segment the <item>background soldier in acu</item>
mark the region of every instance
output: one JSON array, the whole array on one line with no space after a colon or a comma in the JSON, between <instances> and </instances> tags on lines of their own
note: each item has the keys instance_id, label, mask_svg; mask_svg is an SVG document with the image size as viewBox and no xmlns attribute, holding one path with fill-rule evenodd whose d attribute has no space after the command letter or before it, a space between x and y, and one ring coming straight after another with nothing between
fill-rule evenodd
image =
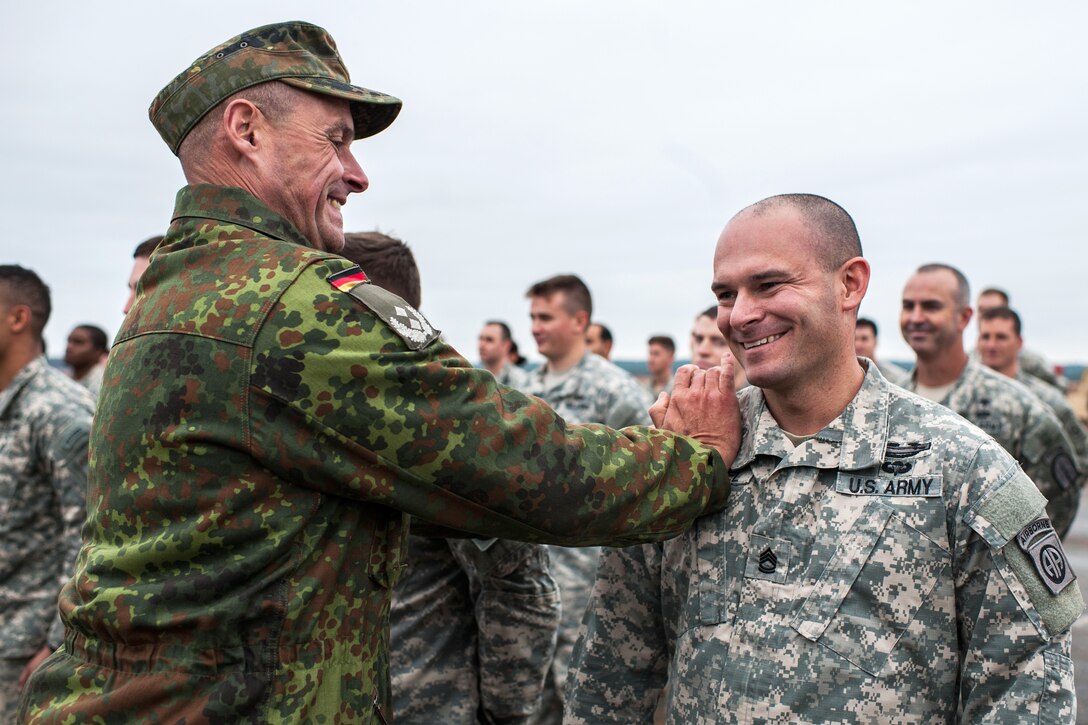
<instances>
[{"instance_id":1,"label":"background soldier in acu","mask_svg":"<svg viewBox=\"0 0 1088 725\"><path fill-rule=\"evenodd\" d=\"M659 691L668 677L667 720L670 724L727 723L1073 722L1075 706L1069 631L1084 603L1044 509L1045 499L1001 447L957 415L885 381L874 364L863 369L853 347L854 321L870 277L853 221L839 206L818 196L793 194L761 201L735 215L723 232L715 252L713 289L719 301L718 323L753 385L739 392L746 433L732 469L733 487L726 509L699 519L690 531L663 544L605 550L575 658L567 720L572 723L650 723Z\"/></svg>"},{"instance_id":2,"label":"background soldier in acu","mask_svg":"<svg viewBox=\"0 0 1088 725\"><path fill-rule=\"evenodd\" d=\"M13 721L21 687L35 666L62 643L63 630L55 606L61 585L70 576L80 545L80 529L85 517L84 499L87 473L87 442L95 402L87 390L50 366L42 354L42 333L51 311L49 290L34 272L15 265L0 265L0 724Z\"/></svg>"},{"instance_id":3,"label":"background soldier in acu","mask_svg":"<svg viewBox=\"0 0 1088 725\"><path fill-rule=\"evenodd\" d=\"M344 244L341 206L369 183L351 151L351 141L379 132L394 120L400 101L351 84L331 37L317 26L295 22L256 28L211 50L166 86L149 109L153 124L180 159L188 184L178 194L172 223L144 276L109 358L92 437L85 546L59 601L66 627L64 646L35 671L24 692L20 715L35 722L382 722L389 715L388 620L390 593L400 569L407 515L488 536L583 544L632 542L676 535L695 517L724 503L738 424L734 399L698 386L679 390L692 415L672 418L671 427L696 430L706 443L659 430L570 427L542 402L500 386L442 342L428 320L402 299L368 281L364 272L336 253Z\"/></svg>"}]
</instances>

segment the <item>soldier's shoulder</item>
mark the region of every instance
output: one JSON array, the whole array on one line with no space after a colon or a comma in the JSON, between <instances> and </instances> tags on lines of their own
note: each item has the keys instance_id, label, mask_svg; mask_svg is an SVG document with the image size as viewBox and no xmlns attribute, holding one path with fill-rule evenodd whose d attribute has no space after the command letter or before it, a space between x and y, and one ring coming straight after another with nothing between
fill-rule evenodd
<instances>
[{"instance_id":1,"label":"soldier's shoulder","mask_svg":"<svg viewBox=\"0 0 1088 725\"><path fill-rule=\"evenodd\" d=\"M22 395L24 408L27 415L44 419L52 419L65 420L69 419L89 421L94 411L95 401L93 395L84 387L43 360L32 363L35 367L33 374Z\"/></svg>"},{"instance_id":2,"label":"soldier's shoulder","mask_svg":"<svg viewBox=\"0 0 1088 725\"><path fill-rule=\"evenodd\" d=\"M897 386L889 385L887 389L888 401L888 427L889 441L924 439L935 446L935 451L947 461L964 470L980 457L991 460L995 466L1003 471L1016 466L1015 461L983 430L966 418L946 407Z\"/></svg>"}]
</instances>

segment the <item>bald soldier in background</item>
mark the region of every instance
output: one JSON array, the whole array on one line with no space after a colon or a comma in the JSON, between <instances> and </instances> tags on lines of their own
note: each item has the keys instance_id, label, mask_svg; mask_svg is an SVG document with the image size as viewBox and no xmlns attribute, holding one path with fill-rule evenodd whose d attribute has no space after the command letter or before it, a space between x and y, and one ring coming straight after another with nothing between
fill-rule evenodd
<instances>
[{"instance_id":1,"label":"bald soldier in background","mask_svg":"<svg viewBox=\"0 0 1088 725\"><path fill-rule=\"evenodd\" d=\"M978 349L982 362L988 367L1003 375L1021 383L1052 410L1060 422L1076 453L1078 474L1077 488L1083 487L1088 469L1088 432L1065 397L1052 386L1024 372L1019 365L1019 353L1023 348L1021 320L1016 312L1006 307L986 309L980 313Z\"/></svg>"},{"instance_id":2,"label":"bald soldier in background","mask_svg":"<svg viewBox=\"0 0 1088 725\"><path fill-rule=\"evenodd\" d=\"M351 143L387 128L401 108L397 98L352 85L331 37L318 26L291 21L250 30L201 56L162 90L150 107L151 121L180 161L188 184L178 194L171 226L148 267L110 355L91 438L87 524L75 575L60 595L65 645L38 668L24 690L20 719L35 722L385 722L391 718L387 644L390 593L401 568L407 515L486 536L576 545L630 543L676 535L695 517L723 505L738 434L735 398L705 387L700 377L676 388L679 407L664 426L694 433L699 440L649 428L611 429L568 425L542 402L499 385L444 344L427 319L404 300L370 283L362 269L336 254L344 246L342 205L370 183L351 151Z\"/></svg>"},{"instance_id":3,"label":"bald soldier in background","mask_svg":"<svg viewBox=\"0 0 1088 725\"><path fill-rule=\"evenodd\" d=\"M670 683L664 710L668 723L1074 722L1075 703L1069 629L1084 605L1061 545L1045 517L1043 497L1002 447L956 414L888 383L875 367L853 353L854 320L871 276L852 219L839 205L815 195L794 194L766 199L738 213L717 241L712 288L719 301L718 323L753 384L739 393L745 430L726 509L699 519L691 530L663 544L605 550L573 664L567 723L649 723L665 679Z\"/></svg>"},{"instance_id":4,"label":"bald soldier in background","mask_svg":"<svg viewBox=\"0 0 1088 725\"><path fill-rule=\"evenodd\" d=\"M964 349L963 334L973 314L967 278L957 269L946 264L928 264L919 267L906 283L902 296L900 323L903 336L917 356L917 363L906 389L949 408L993 436L1022 465L1025 472L1048 500L1047 511L1059 535L1064 536L1074 519L1080 500L1073 448L1056 417L1044 404L1021 385L970 359Z\"/></svg>"}]
</instances>

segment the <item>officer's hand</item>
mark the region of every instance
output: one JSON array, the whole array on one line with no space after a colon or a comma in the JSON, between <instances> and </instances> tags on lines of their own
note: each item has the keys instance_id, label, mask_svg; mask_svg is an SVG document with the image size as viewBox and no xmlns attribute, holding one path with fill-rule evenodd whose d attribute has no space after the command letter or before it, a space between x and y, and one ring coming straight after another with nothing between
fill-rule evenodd
<instances>
[{"instance_id":1,"label":"officer's hand","mask_svg":"<svg viewBox=\"0 0 1088 725\"><path fill-rule=\"evenodd\" d=\"M689 436L718 450L727 465L731 465L739 449L740 437L740 411L733 383L734 361L729 353L722 356L722 366L703 371L692 365L684 365L676 372L672 395L662 393L649 412L655 426Z\"/></svg>"}]
</instances>

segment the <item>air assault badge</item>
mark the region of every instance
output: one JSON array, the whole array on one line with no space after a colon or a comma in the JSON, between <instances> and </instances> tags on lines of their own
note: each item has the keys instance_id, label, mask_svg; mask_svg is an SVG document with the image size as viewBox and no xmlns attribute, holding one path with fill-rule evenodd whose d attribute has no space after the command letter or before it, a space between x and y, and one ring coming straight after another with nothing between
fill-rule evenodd
<instances>
[{"instance_id":1,"label":"air assault badge","mask_svg":"<svg viewBox=\"0 0 1088 725\"><path fill-rule=\"evenodd\" d=\"M419 350L429 345L439 337L440 331L434 328L422 314L398 296L372 283L359 266L355 266L329 276L327 280L333 287L355 298L367 307L393 330L411 350Z\"/></svg>"}]
</instances>

